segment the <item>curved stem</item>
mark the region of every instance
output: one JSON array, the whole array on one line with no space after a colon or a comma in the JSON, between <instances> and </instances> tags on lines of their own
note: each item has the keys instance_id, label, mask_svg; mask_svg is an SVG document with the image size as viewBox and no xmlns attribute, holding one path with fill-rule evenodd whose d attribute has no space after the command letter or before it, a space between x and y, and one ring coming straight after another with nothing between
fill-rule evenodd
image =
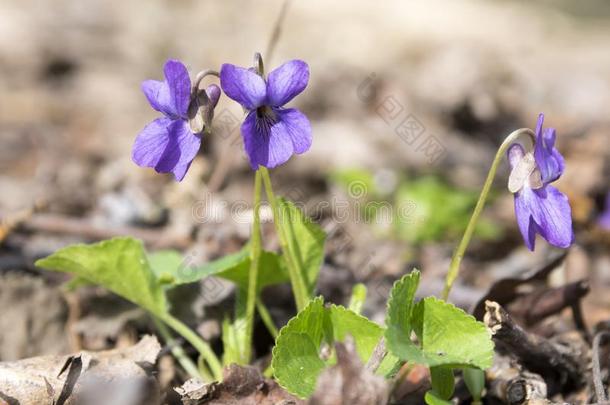
<instances>
[{"instance_id":1,"label":"curved stem","mask_svg":"<svg viewBox=\"0 0 610 405\"><path fill-rule=\"evenodd\" d=\"M255 175L254 196L254 216L252 228L252 233L250 247L250 262L249 277L246 307L246 323L244 355L244 359L248 364L251 359L253 330L256 305L258 293L258 288L257 284L258 280L259 261L261 253L260 209L261 201L261 175L260 170L257 170Z\"/></svg>"},{"instance_id":2,"label":"curved stem","mask_svg":"<svg viewBox=\"0 0 610 405\"><path fill-rule=\"evenodd\" d=\"M458 246L453 255L446 278L442 298L447 300L452 286L459 273L459 268L464 254L469 244L486 201L498 167L509 147L523 135L528 135L535 143L535 134L531 129L525 128L514 131L508 135L499 147L487 176L485 183L463 236Z\"/></svg>"},{"instance_id":3,"label":"curved stem","mask_svg":"<svg viewBox=\"0 0 610 405\"><path fill-rule=\"evenodd\" d=\"M256 303L258 312L260 316L272 337L276 339L279 333L268 310L264 304L259 298Z\"/></svg>"},{"instance_id":4,"label":"curved stem","mask_svg":"<svg viewBox=\"0 0 610 405\"><path fill-rule=\"evenodd\" d=\"M307 287L303 275L304 273L298 264L298 260L293 256L293 252L288 243L288 237L284 231L282 224L283 219L275 196L273 192L268 170L262 166L258 169L261 172L266 191L267 197L272 208L274 220L274 224L277 232L280 244L288 269L296 305L299 312L307 305L309 300Z\"/></svg>"},{"instance_id":5,"label":"curved stem","mask_svg":"<svg viewBox=\"0 0 610 405\"><path fill-rule=\"evenodd\" d=\"M201 71L195 76L195 77L194 81L192 85L192 93L196 94L199 88L201 81L207 76L214 76L218 78L220 77L218 71L211 69L206 69Z\"/></svg>"},{"instance_id":6,"label":"curved stem","mask_svg":"<svg viewBox=\"0 0 610 405\"><path fill-rule=\"evenodd\" d=\"M200 372L195 364L186 354L183 348L179 344L177 340L171 335L171 333L167 327L160 319L153 315L151 316L156 327L163 338L166 344L170 349L172 354L191 378L201 378L211 383L214 379L207 369L207 367L202 369Z\"/></svg>"},{"instance_id":7,"label":"curved stem","mask_svg":"<svg viewBox=\"0 0 610 405\"><path fill-rule=\"evenodd\" d=\"M258 74L264 78L264 65L263 61L262 56L259 52L254 53L253 62L253 66L257 74Z\"/></svg>"},{"instance_id":8,"label":"curved stem","mask_svg":"<svg viewBox=\"0 0 610 405\"><path fill-rule=\"evenodd\" d=\"M176 318L169 314L164 314L160 319L188 341L201 355L204 358L212 372L213 378L219 381L222 379L222 367L218 358L209 345L198 335L186 325Z\"/></svg>"}]
</instances>

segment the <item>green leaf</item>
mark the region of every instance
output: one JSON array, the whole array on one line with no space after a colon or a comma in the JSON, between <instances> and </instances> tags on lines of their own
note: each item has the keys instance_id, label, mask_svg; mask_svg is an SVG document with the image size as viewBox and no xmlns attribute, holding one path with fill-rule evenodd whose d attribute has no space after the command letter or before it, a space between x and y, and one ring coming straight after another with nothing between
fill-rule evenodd
<instances>
[{"instance_id":1,"label":"green leaf","mask_svg":"<svg viewBox=\"0 0 610 405\"><path fill-rule=\"evenodd\" d=\"M313 300L281 329L272 352L272 367L276 378L280 385L292 393L302 398L306 398L314 392L318 376L326 365L320 358L318 352L325 335L325 327L328 317L322 298L317 298Z\"/></svg>"},{"instance_id":2,"label":"green leaf","mask_svg":"<svg viewBox=\"0 0 610 405\"><path fill-rule=\"evenodd\" d=\"M286 333L288 334L278 336L278 341L273 351L273 360L272 364L275 376L280 385L295 395L301 398L308 398L315 390L318 377L325 367L325 363L320 358L318 354L318 345L315 344L310 336L304 333Z\"/></svg>"},{"instance_id":3,"label":"green leaf","mask_svg":"<svg viewBox=\"0 0 610 405\"><path fill-rule=\"evenodd\" d=\"M323 342L334 348L334 342L343 341L348 335L353 337L358 355L363 363L367 362L383 334L383 328L364 317L352 311L341 306L333 305L325 307L322 298L316 298L309 303L297 316L292 319L280 330L273 352L272 366L277 380L285 389L300 397L306 398L314 392L317 378L325 366L334 363L334 357L330 356L325 362L320 358L319 352ZM380 367L387 369L397 362L397 358L388 355Z\"/></svg>"},{"instance_id":4,"label":"green leaf","mask_svg":"<svg viewBox=\"0 0 610 405\"><path fill-rule=\"evenodd\" d=\"M351 335L356 343L356 350L363 364L367 362L379 340L383 335L383 328L377 324L358 314L341 306L331 305L329 312L333 335L329 340L333 342L340 341L344 341L347 335Z\"/></svg>"},{"instance_id":5,"label":"green leaf","mask_svg":"<svg viewBox=\"0 0 610 405\"><path fill-rule=\"evenodd\" d=\"M223 320L222 329L223 355L223 365L226 366L233 363L241 364L242 359L242 354L240 350L240 345L238 340L237 327L235 323L231 323L228 317Z\"/></svg>"},{"instance_id":6,"label":"green leaf","mask_svg":"<svg viewBox=\"0 0 610 405\"><path fill-rule=\"evenodd\" d=\"M413 319L414 329L420 341L423 353L429 366L476 367L485 369L491 366L494 352L494 346L490 334L485 325L455 306L433 297L429 297L420 301L413 310Z\"/></svg>"},{"instance_id":7,"label":"green leaf","mask_svg":"<svg viewBox=\"0 0 610 405\"><path fill-rule=\"evenodd\" d=\"M417 244L432 241L454 239L460 236L465 230L478 197L478 193L461 190L450 185L437 176L425 176L406 182L402 182L397 191L395 197L394 205L401 217L394 221L394 229L399 237ZM475 232L476 237L489 240L497 239L502 233L502 229L495 224L482 218L477 225ZM404 208L402 213L400 207Z\"/></svg>"},{"instance_id":8,"label":"green leaf","mask_svg":"<svg viewBox=\"0 0 610 405\"><path fill-rule=\"evenodd\" d=\"M470 393L475 401L481 401L482 393L485 387L485 373L483 370L476 368L463 368L463 378L468 389Z\"/></svg>"},{"instance_id":9,"label":"green leaf","mask_svg":"<svg viewBox=\"0 0 610 405\"><path fill-rule=\"evenodd\" d=\"M250 268L249 245L246 245L243 249L236 253L228 255L200 266L192 265L186 262L183 256L178 251L167 250L156 252L150 255L149 259L154 272L161 283L173 287L178 285L196 282L204 278L211 276L221 277L235 283L241 288L247 289L249 280L248 276ZM257 283L259 290L270 285L283 283L289 280L282 257L274 253L263 251L260 258L259 266L259 279Z\"/></svg>"},{"instance_id":10,"label":"green leaf","mask_svg":"<svg viewBox=\"0 0 610 405\"><path fill-rule=\"evenodd\" d=\"M257 286L259 291L265 287L271 285L280 284L289 281L289 277L284 265L282 257L272 252L262 251L259 260L259 269ZM243 262L236 266L228 268L217 273L216 275L236 283L241 288L246 289L248 288L250 265L251 262L248 256Z\"/></svg>"},{"instance_id":11,"label":"green leaf","mask_svg":"<svg viewBox=\"0 0 610 405\"><path fill-rule=\"evenodd\" d=\"M175 273L177 273L176 269L179 269L183 264L184 260L183 256L180 252L173 250L163 250L148 254L148 259L151 269L161 284L166 285L172 285L176 283Z\"/></svg>"},{"instance_id":12,"label":"green leaf","mask_svg":"<svg viewBox=\"0 0 610 405\"><path fill-rule=\"evenodd\" d=\"M449 400L452 396L454 392L455 384L455 378L452 369L447 367L430 367L431 383L433 391L442 399Z\"/></svg>"},{"instance_id":13,"label":"green leaf","mask_svg":"<svg viewBox=\"0 0 610 405\"><path fill-rule=\"evenodd\" d=\"M363 306L366 300L367 294L367 289L365 285L361 283L357 283L352 289L352 293L348 307L352 311L358 314L360 314Z\"/></svg>"},{"instance_id":14,"label":"green leaf","mask_svg":"<svg viewBox=\"0 0 610 405\"><path fill-rule=\"evenodd\" d=\"M282 334L297 333L307 334L318 347L321 344L324 338L329 333L327 332L328 320L327 312L322 298L319 297L314 299L300 312L285 325L280 331L278 338L279 341L282 335Z\"/></svg>"},{"instance_id":15,"label":"green leaf","mask_svg":"<svg viewBox=\"0 0 610 405\"><path fill-rule=\"evenodd\" d=\"M433 391L427 391L425 395L425 401L427 405L451 405L454 404L450 401L445 400L441 398L438 394Z\"/></svg>"},{"instance_id":16,"label":"green leaf","mask_svg":"<svg viewBox=\"0 0 610 405\"><path fill-rule=\"evenodd\" d=\"M79 244L62 248L51 255L36 262L36 266L51 270L71 273L84 280L102 286L144 308L156 315L160 316L166 313L167 307L163 289L159 285L147 260L143 246L141 242L132 238L120 237L89 245Z\"/></svg>"},{"instance_id":17,"label":"green leaf","mask_svg":"<svg viewBox=\"0 0 610 405\"><path fill-rule=\"evenodd\" d=\"M61 287L64 291L71 292L76 290L82 287L85 287L95 285L82 277L74 276L69 280L63 283Z\"/></svg>"},{"instance_id":18,"label":"green leaf","mask_svg":"<svg viewBox=\"0 0 610 405\"><path fill-rule=\"evenodd\" d=\"M324 246L326 235L320 226L304 215L302 211L292 203L283 198L279 198L278 201L280 226L284 229L284 232L288 239L287 242L291 252L294 252L294 260L296 260L298 268L303 270L306 284L310 296L312 295L316 285L317 279L324 257Z\"/></svg>"},{"instance_id":19,"label":"green leaf","mask_svg":"<svg viewBox=\"0 0 610 405\"><path fill-rule=\"evenodd\" d=\"M247 345L249 345L247 333L247 315L246 306L249 281L249 274L251 267L250 246L246 245L243 249L236 253L221 258L201 266L190 265L179 252L171 250L155 252L148 257L152 267L160 283L170 288L178 285L195 282L210 276L220 277L234 282L237 286L237 295L234 318L232 322L226 319L223 325L223 333L222 337L224 348L223 364L237 363L241 365L249 363ZM274 253L262 251L259 260L259 267L257 287L258 292L267 286L288 281L287 271L285 269L282 257Z\"/></svg>"},{"instance_id":20,"label":"green leaf","mask_svg":"<svg viewBox=\"0 0 610 405\"><path fill-rule=\"evenodd\" d=\"M421 351L411 340L411 333L413 329L412 320L412 315L415 304L414 303L415 295L419 284L420 274L419 270L415 270L404 276L393 285L388 302L388 307L386 321L387 329L385 334L388 350L403 360L410 361L422 364L426 364L426 360Z\"/></svg>"},{"instance_id":21,"label":"green leaf","mask_svg":"<svg viewBox=\"0 0 610 405\"><path fill-rule=\"evenodd\" d=\"M384 328L373 322L363 316L341 306L331 305L329 311L332 335L328 340L333 342L340 341L344 341L348 335L352 337L356 344L356 350L363 364L367 363L379 341L384 335ZM387 354L380 365L377 374L386 376L392 373L395 365L398 360L393 354Z\"/></svg>"},{"instance_id":22,"label":"green leaf","mask_svg":"<svg viewBox=\"0 0 610 405\"><path fill-rule=\"evenodd\" d=\"M246 365L250 360L247 353L247 345L252 344L247 338L247 327L248 323L247 310L247 298L248 292L246 288L238 287L236 292L235 307L235 313L233 321L231 325L232 338L230 342L234 347L229 348L230 351L233 351L238 355L231 361L240 365Z\"/></svg>"},{"instance_id":23,"label":"green leaf","mask_svg":"<svg viewBox=\"0 0 610 405\"><path fill-rule=\"evenodd\" d=\"M197 266L191 263L179 251L167 250L161 251L150 254L151 265L157 277L162 277L172 280L171 286L174 286L196 282L211 275L216 275L240 265L248 258L249 253L247 247L236 253L224 256L218 259L201 266Z\"/></svg>"},{"instance_id":24,"label":"green leaf","mask_svg":"<svg viewBox=\"0 0 610 405\"><path fill-rule=\"evenodd\" d=\"M469 367L487 368L491 366L493 354L493 343L485 325L451 304L432 297L426 298L414 305L414 299L419 281L419 271L414 271L394 284L388 303L386 339L388 350L402 360L423 364L430 366ZM419 339L419 347L410 339L413 330Z\"/></svg>"}]
</instances>

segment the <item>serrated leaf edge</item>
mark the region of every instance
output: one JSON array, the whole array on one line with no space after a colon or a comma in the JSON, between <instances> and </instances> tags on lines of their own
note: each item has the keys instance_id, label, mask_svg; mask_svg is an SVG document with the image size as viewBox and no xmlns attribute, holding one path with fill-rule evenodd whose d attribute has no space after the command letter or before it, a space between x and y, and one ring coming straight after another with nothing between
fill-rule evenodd
<instances>
[{"instance_id":1,"label":"serrated leaf edge","mask_svg":"<svg viewBox=\"0 0 610 405\"><path fill-rule=\"evenodd\" d=\"M490 348L490 354L485 367L482 369L486 369L492 366L493 362L494 351L495 345L493 341L491 332L483 323L479 321L472 315L468 313L462 309L450 303L438 298L433 296L429 296L422 299L417 303L427 300L435 301L440 303L446 307L450 307L462 313L468 319L472 320L480 329L484 330L489 338ZM471 364L470 366L474 367L478 367L477 365ZM422 353L427 354L422 348Z\"/></svg>"},{"instance_id":2,"label":"serrated leaf edge","mask_svg":"<svg viewBox=\"0 0 610 405\"><path fill-rule=\"evenodd\" d=\"M291 325L298 321L306 312L311 306L320 302L321 302L324 309L324 302L323 297L319 296L311 300L303 310L299 312L296 316L290 319L287 324L283 326L280 330L275 342L274 346L272 350L272 355L271 368L273 371L274 376L275 374L275 367L274 365L276 357L276 353L278 342L283 335L292 332L287 332ZM280 379L276 378L276 382L285 390L302 399L306 399L306 397L302 397L295 393L290 389L284 385Z\"/></svg>"},{"instance_id":3,"label":"serrated leaf edge","mask_svg":"<svg viewBox=\"0 0 610 405\"><path fill-rule=\"evenodd\" d=\"M38 259L34 263L35 266L45 269L59 271L50 267L46 267L43 263L48 259L56 255L61 252L71 249L80 248L86 248L91 249L101 247L117 241L131 241L137 243L140 247L144 253L143 257L146 261L148 260L146 254L142 241L138 239L132 237L126 236L119 236L93 243L81 243L71 244L67 246L60 248L46 257ZM66 259L74 263L78 263L75 261L70 259Z\"/></svg>"},{"instance_id":4,"label":"serrated leaf edge","mask_svg":"<svg viewBox=\"0 0 610 405\"><path fill-rule=\"evenodd\" d=\"M394 297L397 292L397 286L402 283L408 278L412 277L417 276L418 288L421 275L421 273L418 269L414 268L412 271L404 275L399 279L394 282L390 291L390 295L387 300L386 307L386 314L387 314L385 322L386 322L386 329L389 327L388 322L390 313L390 309L394 300Z\"/></svg>"}]
</instances>

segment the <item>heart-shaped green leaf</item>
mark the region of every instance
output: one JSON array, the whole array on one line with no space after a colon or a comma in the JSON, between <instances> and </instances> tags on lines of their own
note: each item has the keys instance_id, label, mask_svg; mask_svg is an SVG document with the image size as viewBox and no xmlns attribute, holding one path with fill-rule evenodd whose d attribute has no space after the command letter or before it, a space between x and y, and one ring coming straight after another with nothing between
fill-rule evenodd
<instances>
[{"instance_id":1,"label":"heart-shaped green leaf","mask_svg":"<svg viewBox=\"0 0 610 405\"><path fill-rule=\"evenodd\" d=\"M335 359L332 354L323 360L319 357L324 343L328 349L332 349L334 342L345 340L347 336L351 336L354 340L357 352L362 362L367 362L384 332L383 328L364 317L342 306L332 305L325 307L321 298L316 298L309 303L297 316L292 319L280 331L273 352L272 365L276 379L287 390L300 397L305 398L311 395L315 390L317 378L325 367L334 363ZM388 370L396 363L397 359L391 355L386 357L379 369Z\"/></svg>"},{"instance_id":2,"label":"heart-shaped green leaf","mask_svg":"<svg viewBox=\"0 0 610 405\"><path fill-rule=\"evenodd\" d=\"M388 350L400 359L430 366L463 367L477 367L483 369L491 367L494 347L490 334L485 325L451 304L430 296L414 305L414 299L419 279L419 272L414 271L397 282L392 289L388 305L386 338ZM419 346L410 339L413 330L418 337Z\"/></svg>"},{"instance_id":3,"label":"heart-shaped green leaf","mask_svg":"<svg viewBox=\"0 0 610 405\"><path fill-rule=\"evenodd\" d=\"M430 366L475 367L485 369L491 366L493 359L494 347L491 335L485 325L455 306L434 297L429 297L420 301L414 309L413 314L414 329L421 343L421 349L426 359L426 363Z\"/></svg>"},{"instance_id":4,"label":"heart-shaped green leaf","mask_svg":"<svg viewBox=\"0 0 610 405\"><path fill-rule=\"evenodd\" d=\"M410 361L426 365L426 361L419 348L411 341L411 333L413 329L412 320L412 315L415 304L415 295L419 284L420 274L419 270L415 270L404 276L393 285L388 302L386 321L387 328L385 334L387 347L390 352L405 361Z\"/></svg>"},{"instance_id":5,"label":"heart-shaped green leaf","mask_svg":"<svg viewBox=\"0 0 610 405\"><path fill-rule=\"evenodd\" d=\"M36 266L50 270L72 273L82 281L100 285L146 309L156 315L160 316L167 312L167 307L164 292L151 269L141 242L135 239L126 237L120 237L89 245L81 244L73 245L60 249L51 255L36 262Z\"/></svg>"},{"instance_id":6,"label":"heart-shaped green leaf","mask_svg":"<svg viewBox=\"0 0 610 405\"><path fill-rule=\"evenodd\" d=\"M313 294L318 276L324 257L324 246L326 235L320 226L304 215L302 211L291 202L283 198L278 198L279 215L278 222L287 238L289 249L292 254L298 268L303 272L303 276L310 296Z\"/></svg>"},{"instance_id":7,"label":"heart-shaped green leaf","mask_svg":"<svg viewBox=\"0 0 610 405\"><path fill-rule=\"evenodd\" d=\"M249 248L247 244L243 249L236 253L228 255L200 266L189 264L179 252L171 250L158 251L149 255L149 260L152 268L161 283L170 287L196 282L210 276L220 277L232 281L244 290L248 288L250 265ZM259 290L269 285L280 284L289 281L282 257L272 252L262 251L259 263L259 277L257 285Z\"/></svg>"}]
</instances>

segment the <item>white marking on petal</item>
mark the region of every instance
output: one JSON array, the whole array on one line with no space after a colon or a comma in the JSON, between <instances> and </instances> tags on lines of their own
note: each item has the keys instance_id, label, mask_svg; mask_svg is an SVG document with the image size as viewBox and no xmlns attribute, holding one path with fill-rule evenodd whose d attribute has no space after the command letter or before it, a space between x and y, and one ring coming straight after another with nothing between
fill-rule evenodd
<instances>
[{"instance_id":1,"label":"white marking on petal","mask_svg":"<svg viewBox=\"0 0 610 405\"><path fill-rule=\"evenodd\" d=\"M543 187L544 185L540 169L537 166L530 175L527 181L530 188L536 190L534 189L539 189Z\"/></svg>"},{"instance_id":2,"label":"white marking on petal","mask_svg":"<svg viewBox=\"0 0 610 405\"><path fill-rule=\"evenodd\" d=\"M509 176L508 184L508 188L511 193L515 193L522 189L526 182L529 184L529 180L532 175L536 169L536 165L533 153L529 152L520 160L517 163L512 170ZM538 177L540 177L540 174L538 170Z\"/></svg>"},{"instance_id":3,"label":"white marking on petal","mask_svg":"<svg viewBox=\"0 0 610 405\"><path fill-rule=\"evenodd\" d=\"M202 116L200 111L196 111L198 112L190 119L189 120L189 126L192 132L196 134L201 133L203 130L205 125L204 120Z\"/></svg>"}]
</instances>

